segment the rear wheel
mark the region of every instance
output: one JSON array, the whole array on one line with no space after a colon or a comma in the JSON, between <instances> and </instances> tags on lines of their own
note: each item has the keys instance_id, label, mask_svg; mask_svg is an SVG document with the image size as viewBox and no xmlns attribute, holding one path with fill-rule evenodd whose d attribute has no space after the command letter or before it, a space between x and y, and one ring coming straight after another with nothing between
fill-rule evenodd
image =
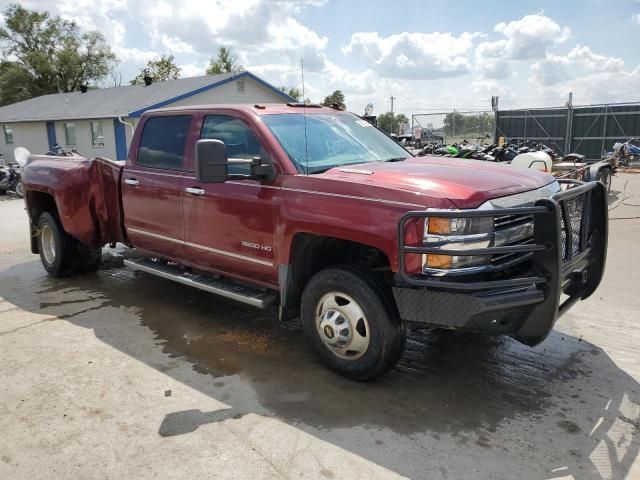
<instances>
[{"instance_id":1,"label":"rear wheel","mask_svg":"<svg viewBox=\"0 0 640 480\"><path fill-rule=\"evenodd\" d=\"M38 247L42 263L46 271L52 276L59 277L82 273L94 270L99 266L101 257L101 249L89 247L79 242L64 231L56 215L49 212L43 212L39 218L37 231Z\"/></svg>"},{"instance_id":2,"label":"rear wheel","mask_svg":"<svg viewBox=\"0 0 640 480\"><path fill-rule=\"evenodd\" d=\"M396 364L403 352L406 340L406 331L396 312L386 286L366 270L346 266L326 269L316 274L306 285L302 298L302 317L305 333L319 356L331 369L347 377L357 380L369 380L384 374Z\"/></svg>"}]
</instances>

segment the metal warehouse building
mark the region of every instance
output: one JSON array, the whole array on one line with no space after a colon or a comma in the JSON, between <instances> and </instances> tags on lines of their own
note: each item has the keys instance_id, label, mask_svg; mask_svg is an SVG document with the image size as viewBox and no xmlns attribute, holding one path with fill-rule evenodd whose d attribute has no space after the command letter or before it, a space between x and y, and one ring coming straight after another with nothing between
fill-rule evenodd
<instances>
[{"instance_id":1,"label":"metal warehouse building","mask_svg":"<svg viewBox=\"0 0 640 480\"><path fill-rule=\"evenodd\" d=\"M133 132L141 115L147 110L167 106L177 106L228 103L280 103L295 100L248 71L237 74L211 75L158 82L147 85L134 85L77 92L46 95L9 105L0 108L0 150L4 155L5 160L13 161L13 149L19 146L27 147L31 152L42 154L51 149L56 143L68 150L73 148L86 157L102 156L119 160L125 160Z\"/></svg>"}]
</instances>

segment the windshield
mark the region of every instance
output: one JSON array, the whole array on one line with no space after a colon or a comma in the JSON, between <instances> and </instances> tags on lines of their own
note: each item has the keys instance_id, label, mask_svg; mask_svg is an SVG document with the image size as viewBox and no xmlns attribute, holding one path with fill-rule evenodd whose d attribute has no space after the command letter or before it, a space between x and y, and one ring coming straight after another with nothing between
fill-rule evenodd
<instances>
[{"instance_id":1,"label":"windshield","mask_svg":"<svg viewBox=\"0 0 640 480\"><path fill-rule=\"evenodd\" d=\"M280 143L300 173L313 174L322 172L335 167L378 161L398 161L412 156L407 151L368 122L354 115L348 114L313 113L308 115L294 114L282 114L266 115L261 118Z\"/></svg>"}]
</instances>

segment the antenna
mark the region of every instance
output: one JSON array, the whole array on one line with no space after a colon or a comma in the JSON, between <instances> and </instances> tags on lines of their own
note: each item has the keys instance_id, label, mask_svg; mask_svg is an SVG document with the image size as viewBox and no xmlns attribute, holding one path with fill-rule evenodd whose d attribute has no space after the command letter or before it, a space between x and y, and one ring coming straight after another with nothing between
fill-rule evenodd
<instances>
[{"instance_id":1,"label":"antenna","mask_svg":"<svg viewBox=\"0 0 640 480\"><path fill-rule=\"evenodd\" d=\"M300 61L302 84L303 106L304 133L305 137L305 157L306 169L305 174L308 175L309 173L308 150L307 124L306 119L306 105L305 90L304 73L303 58Z\"/></svg>"}]
</instances>

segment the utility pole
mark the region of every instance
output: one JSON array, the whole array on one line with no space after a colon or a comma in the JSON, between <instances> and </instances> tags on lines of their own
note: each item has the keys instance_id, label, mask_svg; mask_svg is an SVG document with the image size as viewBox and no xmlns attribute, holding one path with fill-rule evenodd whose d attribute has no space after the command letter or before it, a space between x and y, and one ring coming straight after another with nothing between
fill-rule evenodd
<instances>
[{"instance_id":1,"label":"utility pole","mask_svg":"<svg viewBox=\"0 0 640 480\"><path fill-rule=\"evenodd\" d=\"M392 94L392 96L390 96L391 106L391 110L390 110L392 115L393 115L394 107L394 102L395 98Z\"/></svg>"}]
</instances>

